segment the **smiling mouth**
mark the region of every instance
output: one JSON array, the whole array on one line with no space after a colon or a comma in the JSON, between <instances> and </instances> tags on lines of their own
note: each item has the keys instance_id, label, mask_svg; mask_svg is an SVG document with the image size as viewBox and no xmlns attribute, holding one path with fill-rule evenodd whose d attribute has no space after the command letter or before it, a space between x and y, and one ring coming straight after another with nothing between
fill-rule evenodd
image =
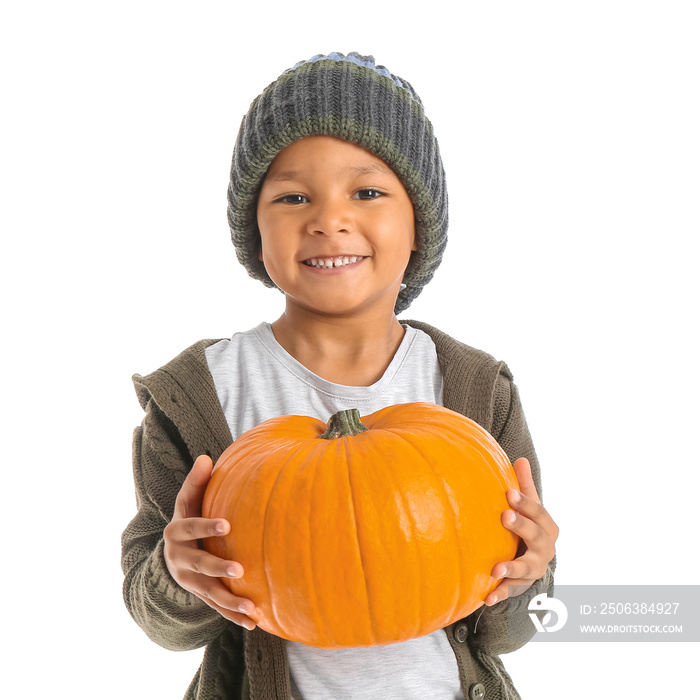
<instances>
[{"instance_id":1,"label":"smiling mouth","mask_svg":"<svg viewBox=\"0 0 700 700\"><path fill-rule=\"evenodd\" d=\"M365 256L337 256L335 257L313 258L303 261L303 264L312 267L324 269L329 268L335 268L345 266L363 260Z\"/></svg>"}]
</instances>

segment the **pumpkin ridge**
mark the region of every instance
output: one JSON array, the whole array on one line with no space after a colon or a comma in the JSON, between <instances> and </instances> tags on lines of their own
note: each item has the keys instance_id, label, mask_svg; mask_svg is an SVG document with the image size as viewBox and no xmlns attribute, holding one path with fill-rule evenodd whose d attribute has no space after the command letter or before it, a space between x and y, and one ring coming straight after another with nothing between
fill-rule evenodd
<instances>
[{"instance_id":1,"label":"pumpkin ridge","mask_svg":"<svg viewBox=\"0 0 700 700\"><path fill-rule=\"evenodd\" d=\"M496 475L500 483L507 488L510 488L507 478L500 460L496 460L493 449L490 446L495 445L500 448L489 433L475 430L470 437L469 447L475 455L479 455L479 465L481 473L492 473ZM496 472L489 468L489 463L492 459L498 461L499 470ZM458 437L458 432L450 430ZM510 467L510 462L508 459L508 464Z\"/></svg>"},{"instance_id":2,"label":"pumpkin ridge","mask_svg":"<svg viewBox=\"0 0 700 700\"><path fill-rule=\"evenodd\" d=\"M267 554L267 544L270 507L273 500L273 495L280 482L281 476L285 467L289 462L291 457L295 456L298 448L297 444L297 448L280 463L275 480L267 494L265 505L265 511L262 519L263 525L263 535L261 545L261 558L264 563L262 570L267 590L267 599L270 603L270 613L272 617L271 622L282 629L276 610L276 602L274 598L274 589L271 584L269 568L270 564ZM289 635L288 631L284 628L284 634Z\"/></svg>"},{"instance_id":3,"label":"pumpkin ridge","mask_svg":"<svg viewBox=\"0 0 700 700\"><path fill-rule=\"evenodd\" d=\"M390 487L396 507L401 509L401 516L398 520L405 520L410 524L412 529L415 530L416 521L409 507L400 473L387 467L386 456L381 449L378 449L376 443L369 441L365 449L372 449L373 458L369 460L374 464L380 464L384 466L380 478ZM415 623L410 634L402 635L406 639L411 639L416 637L420 634L423 620L424 597L423 582L421 577L415 577L416 592L408 592L411 597L411 615ZM420 553L418 544L415 539L411 537L410 546L413 553L411 565L407 567L409 570L420 562ZM400 605L394 601L392 611L397 616L394 620L394 626L403 624L405 626L408 617L400 612ZM383 433L385 440L395 435L393 430L386 428L370 428L374 434ZM381 615L386 616L388 611L384 608L377 617L381 620ZM397 465L400 470L404 467L404 463ZM408 588L408 582L404 582L403 588ZM370 606L373 621L375 616ZM391 643L384 640L383 644ZM397 575L401 574L400 570Z\"/></svg>"},{"instance_id":4,"label":"pumpkin ridge","mask_svg":"<svg viewBox=\"0 0 700 700\"><path fill-rule=\"evenodd\" d=\"M495 478L505 491L512 486L506 466L513 468L507 456L495 439L489 432L474 421L469 418L469 423L474 427L465 443L465 436L457 430L451 421L446 420L440 424L441 429L455 438L455 444L461 445L466 449L465 458L469 460L471 469L486 477L487 483L491 477ZM484 574L491 580L490 590L484 593L484 597L497 586L501 579L496 580L491 577L490 570ZM502 507L507 508L508 504L504 493ZM512 558L515 554L515 548L511 555L504 552L502 556ZM461 569L463 562L462 556L459 560ZM518 540L517 536L511 533L513 539ZM492 467L497 466L497 471Z\"/></svg>"},{"instance_id":5,"label":"pumpkin ridge","mask_svg":"<svg viewBox=\"0 0 700 700\"><path fill-rule=\"evenodd\" d=\"M417 612L415 616L417 627L414 627L414 631L411 635L411 638L415 638L420 632L420 628L424 622L424 614L425 594L424 581L422 576L417 576L419 587L416 604ZM405 512L413 526L413 530L416 531L416 520L407 502L407 498L404 490L400 487L401 501ZM420 562L420 552L416 539L412 537L412 543L415 554L415 559ZM392 434L396 435L392 430Z\"/></svg>"},{"instance_id":6,"label":"pumpkin ridge","mask_svg":"<svg viewBox=\"0 0 700 700\"><path fill-rule=\"evenodd\" d=\"M470 423L474 424L474 428L471 432L469 438L469 442L465 444L464 433L455 428L451 421L445 421L440 424L441 429L455 438L455 442L466 446L474 455L478 455L479 459L478 464L479 470L483 473L496 473L489 467L489 463L493 460L499 461L498 478L503 486L510 488L506 474L504 473L503 466L496 457L502 450L494 438L483 428L470 419ZM475 463L473 467L478 466ZM510 467L510 460L508 464Z\"/></svg>"},{"instance_id":7,"label":"pumpkin ridge","mask_svg":"<svg viewBox=\"0 0 700 700\"><path fill-rule=\"evenodd\" d=\"M310 593L313 597L313 609L316 613L315 622L316 629L324 629L327 641L333 638L327 623L322 604L317 593L321 588L323 581L319 582L316 578L317 568L314 564L314 560L321 550L316 545L316 535L317 529L313 526L316 518L311 515L317 500L315 494L316 477L319 470L319 460L322 460L327 444L313 444L309 453L307 459L313 462L313 478L309 490L309 514L308 518L309 526L308 560L311 564L311 576L312 584Z\"/></svg>"},{"instance_id":8,"label":"pumpkin ridge","mask_svg":"<svg viewBox=\"0 0 700 700\"><path fill-rule=\"evenodd\" d=\"M464 589L465 582L464 573L464 569L459 544L459 533L455 524L458 517L458 513L456 513L452 504L452 500L448 494L445 485L444 480L439 474L433 465L432 461L423 453L422 449L418 446L406 435L406 431L401 430L391 431L398 437L409 444L411 447L427 466L434 479L442 496L442 501L446 512L450 513L451 518L446 518L449 522L450 527L452 531L452 548L456 553L456 558L459 569L459 586L455 588L452 603L452 610L449 616L451 622L457 610L459 599L459 591Z\"/></svg>"},{"instance_id":9,"label":"pumpkin ridge","mask_svg":"<svg viewBox=\"0 0 700 700\"><path fill-rule=\"evenodd\" d=\"M361 541L358 522L356 504L355 489L353 483L352 474L354 470L350 450L351 439L346 439L342 441L346 454L347 474L349 490L352 504L352 515L355 532L355 538L359 552L362 571L364 581L365 595L367 603L367 618L371 632L371 641L372 645L376 644L377 637L371 603L367 578L366 558L364 553L364 549L361 545Z\"/></svg>"},{"instance_id":10,"label":"pumpkin ridge","mask_svg":"<svg viewBox=\"0 0 700 700\"><path fill-rule=\"evenodd\" d=\"M314 619L315 629L319 630L322 628L326 630L326 640L318 639L313 646L320 646L327 643L331 636L328 631L321 604L318 598L315 574L317 570L314 559L314 553L318 550L311 544L314 539L315 530L311 518L312 508L315 502L313 495L313 486L316 481L319 461L323 462L324 452L322 444L319 450L314 438L310 438L297 446L285 463L285 468L291 469L293 473L299 471L299 463L302 469L309 470L309 465L313 463L311 483L305 491L304 496L308 501L308 507L305 517L295 512L294 520L306 524L306 537L301 537L302 542L305 538L308 545L304 552L304 559L296 563L304 580L310 582L310 586L304 586L309 614ZM288 503L292 508L296 508L298 502L285 497L285 509ZM291 640L292 634L285 628L285 633ZM276 618L278 626L282 627L278 618ZM291 587L297 588L296 581ZM301 555L301 549L297 553Z\"/></svg>"},{"instance_id":11,"label":"pumpkin ridge","mask_svg":"<svg viewBox=\"0 0 700 700\"><path fill-rule=\"evenodd\" d=\"M233 509L229 511L229 501L221 493L225 478L232 470L229 465L221 469L214 468L209 484L215 489L205 493L202 506L202 517L213 518L222 517L228 521L233 532L239 509L244 500L240 498L235 502ZM243 453L238 442L233 442L226 452L236 454L236 462L240 461L242 456L248 458L259 450L260 447L243 445L249 449ZM248 469L248 474L241 488L241 495L245 492L256 473L254 469ZM234 579L225 579L224 582L234 595L241 594ZM237 560L226 542L224 546L224 558Z\"/></svg>"},{"instance_id":12,"label":"pumpkin ridge","mask_svg":"<svg viewBox=\"0 0 700 700\"><path fill-rule=\"evenodd\" d=\"M316 462L311 455L312 450L308 443L304 443L299 450L295 450L285 463L285 467L289 466L299 451L304 451L300 461L305 471L310 471L312 475L311 482L305 491L303 500L301 491L298 493L295 502L297 509L296 520L305 525L304 537L300 533L296 533L297 542L306 543L306 547L300 548L297 552L298 558L296 563L301 577L305 580L310 580L311 585L305 587L307 591L306 601L308 606L308 613L315 627L319 629L319 620L323 617L319 614L314 575L314 565L312 554L314 547L314 530L311 520L311 513L313 505L313 484L315 480L316 468ZM306 507L303 513L300 507L303 502ZM287 504L289 498L285 501L285 515Z\"/></svg>"}]
</instances>

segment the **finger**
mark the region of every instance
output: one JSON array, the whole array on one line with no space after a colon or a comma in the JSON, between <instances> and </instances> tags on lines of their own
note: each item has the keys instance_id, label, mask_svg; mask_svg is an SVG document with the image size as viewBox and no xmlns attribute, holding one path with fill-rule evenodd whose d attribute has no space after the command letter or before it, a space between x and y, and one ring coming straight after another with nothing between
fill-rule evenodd
<instances>
[{"instance_id":1,"label":"finger","mask_svg":"<svg viewBox=\"0 0 700 700\"><path fill-rule=\"evenodd\" d=\"M540 501L532 476L531 467L529 461L525 458L519 458L513 463L513 467L520 486L520 491L527 496L539 503Z\"/></svg>"},{"instance_id":2,"label":"finger","mask_svg":"<svg viewBox=\"0 0 700 700\"><path fill-rule=\"evenodd\" d=\"M240 626L250 631L256 628L256 621L248 616L235 612L225 608L221 608L214 604L210 604L211 607L219 612L222 616Z\"/></svg>"},{"instance_id":3,"label":"finger","mask_svg":"<svg viewBox=\"0 0 700 700\"><path fill-rule=\"evenodd\" d=\"M498 565L494 568L494 577L509 581L535 581L541 578L546 572L548 563L538 557L523 557L508 563L504 566Z\"/></svg>"},{"instance_id":4,"label":"finger","mask_svg":"<svg viewBox=\"0 0 700 700\"><path fill-rule=\"evenodd\" d=\"M535 580L523 579L504 579L495 590L486 596L484 603L487 606L491 606L501 601L525 592L532 584Z\"/></svg>"},{"instance_id":5,"label":"finger","mask_svg":"<svg viewBox=\"0 0 700 700\"><path fill-rule=\"evenodd\" d=\"M224 609L222 610L218 610L222 616L240 626L250 631L254 630L256 627L256 622L252 619L244 615L233 613Z\"/></svg>"},{"instance_id":6,"label":"finger","mask_svg":"<svg viewBox=\"0 0 700 700\"><path fill-rule=\"evenodd\" d=\"M549 563L555 555L555 537L551 536L536 523L512 511L507 511L503 513L502 521L505 527L520 536L520 544L518 548L518 555L513 560L496 564L492 571L493 578L522 578L536 580L544 574Z\"/></svg>"},{"instance_id":7,"label":"finger","mask_svg":"<svg viewBox=\"0 0 700 700\"><path fill-rule=\"evenodd\" d=\"M509 489L506 493L506 497L509 503L513 508L526 517L537 522L547 520L551 521L551 517L546 509L542 505L539 499L536 500L529 497L523 493L515 489Z\"/></svg>"},{"instance_id":8,"label":"finger","mask_svg":"<svg viewBox=\"0 0 700 700\"><path fill-rule=\"evenodd\" d=\"M174 511L174 518L185 518L201 515L201 506L204 492L211 476L213 469L213 464L211 458L207 455L201 455L196 459L192 468L185 479L177 496Z\"/></svg>"},{"instance_id":9,"label":"finger","mask_svg":"<svg viewBox=\"0 0 700 700\"><path fill-rule=\"evenodd\" d=\"M518 513L524 518L534 522L554 540L558 537L559 529L547 509L542 506L539 499L534 500L514 489L510 489L506 494L507 500L517 514ZM504 513L509 513L509 511L504 511Z\"/></svg>"},{"instance_id":10,"label":"finger","mask_svg":"<svg viewBox=\"0 0 700 700\"><path fill-rule=\"evenodd\" d=\"M184 543L215 536L222 536L227 534L230 530L230 524L225 519L211 519L199 517L187 517L172 520L166 527L164 531L164 535L166 542L175 543Z\"/></svg>"},{"instance_id":11,"label":"finger","mask_svg":"<svg viewBox=\"0 0 700 700\"><path fill-rule=\"evenodd\" d=\"M255 605L251 600L234 595L219 579L202 576L193 576L191 581L187 581L188 589L209 605L221 612L226 612L228 619L232 616L247 617L255 613Z\"/></svg>"},{"instance_id":12,"label":"finger","mask_svg":"<svg viewBox=\"0 0 700 700\"><path fill-rule=\"evenodd\" d=\"M549 532L538 523L514 511L505 511L502 515L502 524L509 530L520 537L525 547L525 553L517 559L527 556L529 558L536 557L546 564L553 558L555 551L555 545L556 535Z\"/></svg>"},{"instance_id":13,"label":"finger","mask_svg":"<svg viewBox=\"0 0 700 700\"><path fill-rule=\"evenodd\" d=\"M534 581L541 577L546 570L547 563L543 559L536 555L529 552L516 559L511 561L498 563L492 569L491 576L496 579L501 579L504 581L511 581L517 579Z\"/></svg>"},{"instance_id":14,"label":"finger","mask_svg":"<svg viewBox=\"0 0 700 700\"><path fill-rule=\"evenodd\" d=\"M525 543L528 550L539 542L545 534L544 529L536 522L532 519L514 510L507 510L502 513L501 520L504 527L520 537Z\"/></svg>"},{"instance_id":15,"label":"finger","mask_svg":"<svg viewBox=\"0 0 700 700\"><path fill-rule=\"evenodd\" d=\"M493 578L507 580L527 580L534 581L542 577L546 573L548 562L552 559L533 552L528 552L522 556L509 562L502 562L494 566L491 574Z\"/></svg>"},{"instance_id":16,"label":"finger","mask_svg":"<svg viewBox=\"0 0 700 700\"><path fill-rule=\"evenodd\" d=\"M199 548L188 548L186 552L178 558L178 562L182 571L188 571L217 579L220 578L229 578L234 579L242 577L244 572L242 565L238 562L222 559Z\"/></svg>"}]
</instances>

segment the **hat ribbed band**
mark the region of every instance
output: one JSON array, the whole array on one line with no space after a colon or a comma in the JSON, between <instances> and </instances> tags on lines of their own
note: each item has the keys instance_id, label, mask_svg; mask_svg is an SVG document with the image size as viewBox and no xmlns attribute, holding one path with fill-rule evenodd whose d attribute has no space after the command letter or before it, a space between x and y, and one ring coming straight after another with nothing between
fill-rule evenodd
<instances>
[{"instance_id":1,"label":"hat ribbed band","mask_svg":"<svg viewBox=\"0 0 700 700\"><path fill-rule=\"evenodd\" d=\"M234 150L228 194L228 220L238 258L252 276L268 286L274 286L259 258L260 241L256 217L257 199L263 179L272 161L284 147L304 137L316 135L334 136L356 144L368 150L388 164L403 183L413 203L416 219L417 250L413 253L403 280L406 287L400 292L396 306L397 313L404 310L432 277L441 259L446 243L447 217L447 198L444 173L432 126L425 116L419 98L407 82L376 69L371 58L350 54L365 63L317 56L283 74L256 99L243 119Z\"/></svg>"}]
</instances>

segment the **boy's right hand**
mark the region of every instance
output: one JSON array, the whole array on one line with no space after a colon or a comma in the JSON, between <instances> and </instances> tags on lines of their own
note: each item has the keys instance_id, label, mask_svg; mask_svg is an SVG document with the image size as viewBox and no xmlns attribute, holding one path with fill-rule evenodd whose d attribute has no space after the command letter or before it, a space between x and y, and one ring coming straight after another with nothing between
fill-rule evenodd
<instances>
[{"instance_id":1,"label":"boy's right hand","mask_svg":"<svg viewBox=\"0 0 700 700\"><path fill-rule=\"evenodd\" d=\"M175 581L184 589L194 594L229 620L249 630L255 629L255 622L245 614L254 611L254 604L248 599L236 597L221 581L220 577L240 578L244 573L240 563L221 559L201 549L197 540L208 537L226 535L230 529L228 521L221 519L208 519L201 517L202 499L213 469L211 457L203 455L198 457L186 478L177 496L172 521L164 528L164 555L167 568Z\"/></svg>"}]
</instances>

